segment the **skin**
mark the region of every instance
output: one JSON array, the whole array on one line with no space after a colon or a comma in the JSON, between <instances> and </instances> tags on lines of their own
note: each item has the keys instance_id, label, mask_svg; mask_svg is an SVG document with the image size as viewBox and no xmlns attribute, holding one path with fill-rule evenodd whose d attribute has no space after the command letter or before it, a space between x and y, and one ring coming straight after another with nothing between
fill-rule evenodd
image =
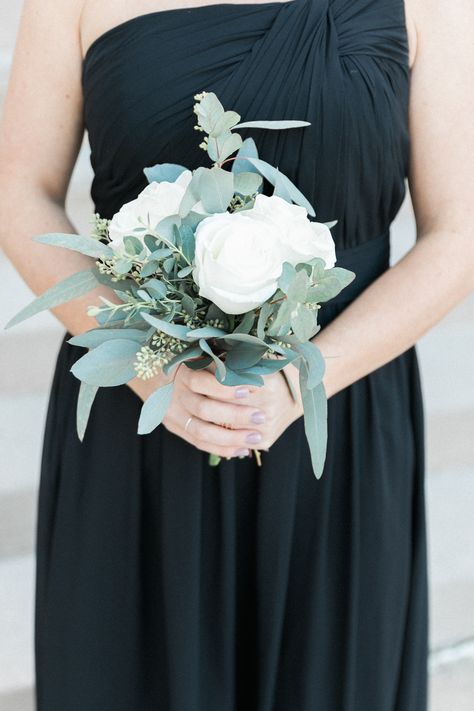
<instances>
[{"instance_id":1,"label":"skin","mask_svg":"<svg viewBox=\"0 0 474 711\"><path fill-rule=\"evenodd\" d=\"M325 387L328 398L404 352L474 289L474 174L471 164L474 153L474 91L472 80L474 73L474 5L471 0L406 0L406 19L410 50L411 85L409 113L411 152L409 183L417 225L417 242L407 255L381 276L314 339L326 359ZM90 265L88 257L31 243L31 235L47 232L76 232L65 212L65 196L84 132L82 120L81 60L93 40L109 28L139 14L171 8L171 2L143 2L92 0L26 0L0 132L0 240L5 252L29 286L37 295L73 272ZM281 374L266 377L262 388L233 388L220 385L210 372L194 372L181 366L174 375L176 384L173 400L163 426L202 450L230 458L254 448L268 449L291 423L303 414L301 402L293 403ZM53 311L68 331L75 335L96 326L85 310L100 294L114 298L107 288L102 288ZM160 375L150 381L132 380L128 386L143 400L168 379ZM290 365L287 372L297 389L297 370ZM234 429L226 430L217 423L230 423ZM205 3L187 2L188 7Z\"/></svg>"}]
</instances>

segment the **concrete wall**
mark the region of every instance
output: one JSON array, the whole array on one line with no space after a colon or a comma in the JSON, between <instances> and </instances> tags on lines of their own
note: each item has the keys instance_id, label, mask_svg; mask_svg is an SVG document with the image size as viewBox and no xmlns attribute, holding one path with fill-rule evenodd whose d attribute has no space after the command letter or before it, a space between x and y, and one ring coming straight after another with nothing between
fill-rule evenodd
<instances>
[{"instance_id":1,"label":"concrete wall","mask_svg":"<svg viewBox=\"0 0 474 711\"><path fill-rule=\"evenodd\" d=\"M474 506L474 396L473 337L474 298L469 298L419 342L427 422L428 473L427 492L430 544L431 606L431 711L471 711L474 705L474 528L472 521ZM31 711L33 676L32 638L34 563L33 550L36 497L41 437L48 391L56 353L63 330L51 315L46 313L6 333L0 331L1 380L0 387L0 711ZM68 200L68 211L79 230L87 231L92 208L88 194L91 177L86 144L75 169ZM17 0L3 0L0 27L0 106L3 98L21 3ZM3 296L0 302L0 324L4 324L32 295L0 253L0 280ZM414 243L415 231L411 203L407 199L393 227L394 262Z\"/></svg>"}]
</instances>

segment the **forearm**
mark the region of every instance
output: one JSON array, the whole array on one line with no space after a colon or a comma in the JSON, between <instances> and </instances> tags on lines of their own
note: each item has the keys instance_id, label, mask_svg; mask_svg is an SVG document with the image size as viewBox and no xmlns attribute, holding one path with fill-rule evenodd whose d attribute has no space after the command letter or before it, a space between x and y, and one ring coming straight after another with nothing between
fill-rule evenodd
<instances>
[{"instance_id":1,"label":"forearm","mask_svg":"<svg viewBox=\"0 0 474 711\"><path fill-rule=\"evenodd\" d=\"M325 388L329 397L398 356L412 346L452 308L466 297L474 287L474 265L472 239L467 235L444 232L433 232L418 239L416 244L396 265L389 269L376 280L335 319L312 339L318 346L326 359Z\"/></svg>"},{"instance_id":2,"label":"forearm","mask_svg":"<svg viewBox=\"0 0 474 711\"><path fill-rule=\"evenodd\" d=\"M0 245L18 272L35 294L42 293L59 281L74 273L94 265L93 259L68 250L41 245L33 241L32 237L39 234L51 232L76 233L75 229L62 206L56 203L40 190L34 196L34 189L28 188L29 200L25 211L22 195L25 190L15 192L12 185L0 185L2 192L0 202ZM54 314L70 334L77 335L97 326L95 319L87 315L88 306L100 303L100 295L118 303L118 299L111 288L100 286L87 294L52 310ZM137 378L130 382L129 386L142 397L154 386L151 382L145 384ZM16 209L16 205L24 207Z\"/></svg>"}]
</instances>

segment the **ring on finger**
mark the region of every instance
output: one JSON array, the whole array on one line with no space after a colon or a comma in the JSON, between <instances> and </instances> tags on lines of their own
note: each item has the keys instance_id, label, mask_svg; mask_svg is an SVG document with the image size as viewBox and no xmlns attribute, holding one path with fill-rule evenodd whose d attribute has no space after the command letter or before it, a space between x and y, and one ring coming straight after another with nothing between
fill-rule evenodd
<instances>
[{"instance_id":1,"label":"ring on finger","mask_svg":"<svg viewBox=\"0 0 474 711\"><path fill-rule=\"evenodd\" d=\"M191 416L189 416L184 426L184 430L186 433L190 424L193 419L193 417Z\"/></svg>"}]
</instances>

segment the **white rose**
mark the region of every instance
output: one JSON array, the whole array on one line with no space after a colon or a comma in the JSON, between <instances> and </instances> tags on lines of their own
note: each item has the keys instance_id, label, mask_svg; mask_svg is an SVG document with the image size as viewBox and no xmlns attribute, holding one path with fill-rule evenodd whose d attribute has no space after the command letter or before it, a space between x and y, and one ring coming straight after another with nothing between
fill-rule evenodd
<instances>
[{"instance_id":1,"label":"white rose","mask_svg":"<svg viewBox=\"0 0 474 711\"><path fill-rule=\"evenodd\" d=\"M192 275L199 288L200 295L212 301L224 312L230 314L240 314L251 310L259 306L275 293L282 270L283 258L280 241L274 224L263 216L248 217L248 211L232 213L219 213L206 218L200 222L196 229L195 267Z\"/></svg>"},{"instance_id":2,"label":"white rose","mask_svg":"<svg viewBox=\"0 0 474 711\"><path fill-rule=\"evenodd\" d=\"M300 262L306 262L317 257L324 259L327 269L332 268L336 261L335 244L329 229L325 224L309 221L306 208L291 203L277 196L266 196L262 194L258 194L255 200L254 207L247 211L248 216L264 216L275 223L279 228L279 232L282 236L284 259L294 265Z\"/></svg>"},{"instance_id":3,"label":"white rose","mask_svg":"<svg viewBox=\"0 0 474 711\"><path fill-rule=\"evenodd\" d=\"M123 254L123 240L125 236L134 236L142 241L143 233L139 232L134 232L135 228L146 225L153 229L161 220L177 213L182 199L192 176L191 171L185 169L174 182L163 181L159 182L151 182L139 195L136 199L123 205L119 212L114 215L109 226L109 234L111 241L111 247L119 254ZM193 209L197 211L203 212L198 203Z\"/></svg>"}]
</instances>

